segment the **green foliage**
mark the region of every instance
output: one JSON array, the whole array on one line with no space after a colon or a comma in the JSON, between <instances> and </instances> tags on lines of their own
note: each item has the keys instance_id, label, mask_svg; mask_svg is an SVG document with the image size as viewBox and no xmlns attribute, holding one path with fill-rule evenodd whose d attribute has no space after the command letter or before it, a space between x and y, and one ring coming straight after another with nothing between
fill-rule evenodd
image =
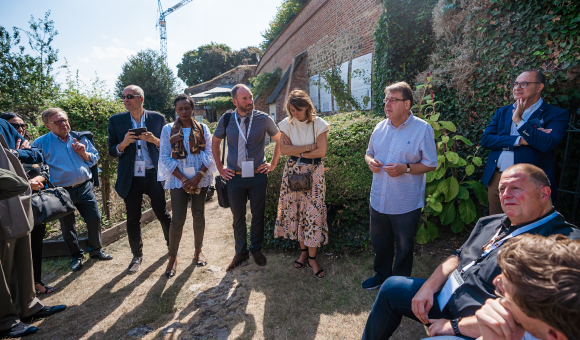
<instances>
[{"instance_id":1,"label":"green foliage","mask_svg":"<svg viewBox=\"0 0 580 340\"><path fill-rule=\"evenodd\" d=\"M219 44L212 42L212 43L200 46L196 49L184 53L181 63L177 65L178 71L177 76L189 86L191 86L208 81L242 64L246 60L250 65L257 64L257 54L262 53L259 48L251 46L245 48L238 51L233 51L227 44Z\"/></svg>"},{"instance_id":2,"label":"green foliage","mask_svg":"<svg viewBox=\"0 0 580 340\"><path fill-rule=\"evenodd\" d=\"M124 88L129 85L139 85L143 90L145 95L144 108L163 113L169 119L173 113L172 99L177 91L177 80L174 75L172 70L168 67L162 55L157 50L148 49L140 52L133 56L130 56L128 61L123 64L121 73L116 82L116 95L120 97Z\"/></svg>"},{"instance_id":3,"label":"green foliage","mask_svg":"<svg viewBox=\"0 0 580 340\"><path fill-rule=\"evenodd\" d=\"M283 0L282 4L277 8L277 12L275 16L269 24L269 27L263 32L261 34L264 39L260 46L265 51L269 46L277 37L284 29L288 23L289 23L308 1L309 0Z\"/></svg>"},{"instance_id":4,"label":"green foliage","mask_svg":"<svg viewBox=\"0 0 580 340\"><path fill-rule=\"evenodd\" d=\"M235 109L235 107L230 96L216 96L218 97L214 97L200 101L195 105L207 106L212 107L210 108L218 110L221 109Z\"/></svg>"},{"instance_id":5,"label":"green foliage","mask_svg":"<svg viewBox=\"0 0 580 340\"><path fill-rule=\"evenodd\" d=\"M465 224L473 223L479 214L472 198L477 198L482 205L487 205L487 193L485 188L480 182L467 180L473 173L476 166L482 166L481 158L475 156L480 147L476 147L473 155L463 158L456 152L458 143L464 144L468 148L474 144L468 139L456 133L456 126L452 122L439 120L441 114L437 112L438 106L443 103L435 101L433 90L432 77L428 75L426 84L417 85L420 99L414 107L419 117L426 120L432 127L434 131L438 157L438 165L435 171L429 172L426 177L425 207L423 211L422 222L417 235L417 241L422 244L432 241L438 235L437 226L428 220L432 216L438 216L442 225L450 225L452 231L458 233L462 231Z\"/></svg>"},{"instance_id":6,"label":"green foliage","mask_svg":"<svg viewBox=\"0 0 580 340\"><path fill-rule=\"evenodd\" d=\"M35 20L32 16L29 22L30 31L14 28L12 36L4 27L0 26L0 111L14 111L19 113L35 125L38 113L45 100L55 98L59 90L59 86L56 82L53 75L53 66L58 60L58 50L54 50L51 45L58 32L54 29L54 21L49 19L50 11L48 11L42 19ZM21 31L28 36L29 46L36 55L24 54L25 47L20 45L20 35ZM11 52L14 47L18 52Z\"/></svg>"},{"instance_id":7,"label":"green foliage","mask_svg":"<svg viewBox=\"0 0 580 340\"><path fill-rule=\"evenodd\" d=\"M272 72L265 72L260 74L255 77L250 78L249 81L252 87L252 90L254 97L258 97L261 94L267 94L271 93L279 82L281 78L282 70L278 68Z\"/></svg>"},{"instance_id":8,"label":"green foliage","mask_svg":"<svg viewBox=\"0 0 580 340\"><path fill-rule=\"evenodd\" d=\"M352 96L348 82L344 82L342 79L340 66L335 66L325 71L321 72L321 76L327 81L324 85L325 90L330 92L333 95L338 107L337 111L345 112L353 109L358 111L362 110L361 106L357 100Z\"/></svg>"},{"instance_id":9,"label":"green foliage","mask_svg":"<svg viewBox=\"0 0 580 340\"><path fill-rule=\"evenodd\" d=\"M429 62L429 56L434 46L434 35L431 28L432 22L432 10L438 0L384 0L383 5L384 11L377 24L374 35L375 41L375 61L373 83L373 102L377 114L382 114L384 90L387 85L404 80L413 87L415 76L420 72L426 70Z\"/></svg>"},{"instance_id":10,"label":"green foliage","mask_svg":"<svg viewBox=\"0 0 580 340\"><path fill-rule=\"evenodd\" d=\"M363 250L370 244L369 227L369 203L372 174L364 160L364 156L371 135L374 128L384 118L355 113L343 113L324 118L331 126L328 138L328 152L324 161L326 185L326 202L328 213L329 235L329 244L323 247L327 251L356 250ZM273 237L283 170L288 158L287 156L282 156L276 168L269 176L266 204L265 248L292 249L297 248L297 242ZM267 146L267 157L270 158L273 152L274 143Z\"/></svg>"}]
</instances>

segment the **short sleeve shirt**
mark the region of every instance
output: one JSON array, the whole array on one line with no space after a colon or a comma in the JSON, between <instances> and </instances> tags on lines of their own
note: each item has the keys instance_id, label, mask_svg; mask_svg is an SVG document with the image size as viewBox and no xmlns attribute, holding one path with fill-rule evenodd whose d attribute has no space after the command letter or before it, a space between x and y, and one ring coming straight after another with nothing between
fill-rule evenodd
<instances>
[{"instance_id":1,"label":"short sleeve shirt","mask_svg":"<svg viewBox=\"0 0 580 340\"><path fill-rule=\"evenodd\" d=\"M265 140L266 134L270 136L275 136L279 131L275 123L269 115L260 111L255 110L252 112L253 118L252 125L250 130L246 147L248 154L248 158L253 158L255 168L265 162ZM240 122L236 109L230 116L230 120L226 130L224 127L224 121L225 114L221 117L213 136L223 140L227 134L227 167L236 171L241 171L237 164L238 152L238 140L239 132L235 118ZM250 115L248 115L244 122L246 125L246 133L248 130L250 119Z\"/></svg>"},{"instance_id":2,"label":"short sleeve shirt","mask_svg":"<svg viewBox=\"0 0 580 340\"><path fill-rule=\"evenodd\" d=\"M309 145L315 143L315 136L317 137L321 134L329 130L329 124L320 117L315 117L314 126L312 123L304 122L294 119L290 122L288 117L279 123L280 131L290 138L292 145L299 146Z\"/></svg>"}]
</instances>

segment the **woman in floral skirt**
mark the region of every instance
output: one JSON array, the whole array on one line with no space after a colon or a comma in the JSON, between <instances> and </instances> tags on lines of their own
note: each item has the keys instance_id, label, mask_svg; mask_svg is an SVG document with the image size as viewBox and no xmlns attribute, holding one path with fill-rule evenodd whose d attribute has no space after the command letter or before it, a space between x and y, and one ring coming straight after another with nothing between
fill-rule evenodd
<instances>
[{"instance_id":1,"label":"woman in floral skirt","mask_svg":"<svg viewBox=\"0 0 580 340\"><path fill-rule=\"evenodd\" d=\"M281 187L274 236L298 240L302 251L300 258L294 262L295 269L301 269L307 266L312 268L315 276L320 279L324 278L324 270L316 263L316 252L318 247L328 243L327 209L325 203L325 188L324 166L321 159L326 156L327 146L327 135L329 131L329 124L321 118L316 116L315 108L309 96L302 90L294 90L289 94L286 104L286 110L289 116L279 123L279 127L282 134L281 153L290 156L284 170ZM293 191L289 182L292 174L308 174L311 179L311 189L302 191Z\"/></svg>"}]
</instances>

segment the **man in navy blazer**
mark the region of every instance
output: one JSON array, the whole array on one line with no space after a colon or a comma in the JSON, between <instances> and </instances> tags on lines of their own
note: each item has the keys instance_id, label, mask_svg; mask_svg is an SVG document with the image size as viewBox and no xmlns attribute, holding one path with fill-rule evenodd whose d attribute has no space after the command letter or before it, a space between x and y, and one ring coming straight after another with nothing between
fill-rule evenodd
<instances>
[{"instance_id":1,"label":"man in navy blazer","mask_svg":"<svg viewBox=\"0 0 580 340\"><path fill-rule=\"evenodd\" d=\"M18 131L5 120L0 118L0 132L4 137L6 141L11 153L19 159L21 163L28 164L36 164L42 162L42 156L37 148L32 148L29 143L24 137L20 135Z\"/></svg>"},{"instance_id":2,"label":"man in navy blazer","mask_svg":"<svg viewBox=\"0 0 580 340\"><path fill-rule=\"evenodd\" d=\"M550 181L553 196L557 193L553 157L553 151L565 135L569 120L569 115L568 111L546 103L540 96L545 84L545 76L538 70L527 70L518 76L513 85L513 97L517 102L497 109L490 123L484 132L481 141L481 147L491 150L482 178L482 183L488 186L489 210L490 215L503 213L500 202L498 186L501 173L510 166L519 163L529 163L540 167L547 175Z\"/></svg>"},{"instance_id":3,"label":"man in navy blazer","mask_svg":"<svg viewBox=\"0 0 580 340\"><path fill-rule=\"evenodd\" d=\"M109 118L108 133L109 154L113 157L119 157L115 189L119 195L125 202L127 213L127 232L133 258L128 268L128 272L132 273L139 270L143 255L140 219L143 194L149 195L152 208L162 227L166 243L168 242L171 219L166 207L165 192L161 183L157 181L157 173L159 154L159 140L162 129L166 122L164 116L154 111L147 111L143 109L144 93L142 89L135 85L129 85L124 89L122 97L124 105L128 111L116 114ZM146 128L147 131L139 134L128 130Z\"/></svg>"}]
</instances>

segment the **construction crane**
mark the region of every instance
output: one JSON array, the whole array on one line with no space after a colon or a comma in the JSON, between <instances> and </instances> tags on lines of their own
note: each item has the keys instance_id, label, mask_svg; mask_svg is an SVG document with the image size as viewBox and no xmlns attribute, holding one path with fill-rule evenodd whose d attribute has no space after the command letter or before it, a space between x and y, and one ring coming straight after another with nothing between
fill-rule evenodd
<instances>
[{"instance_id":1,"label":"construction crane","mask_svg":"<svg viewBox=\"0 0 580 340\"><path fill-rule=\"evenodd\" d=\"M164 12L161 4L161 0L158 0L158 4L159 20L157 23L156 27L159 27L160 37L160 47L162 56L167 60L167 43L166 22L166 16L172 13L187 4L194 0L183 0L178 3L172 7L171 7Z\"/></svg>"}]
</instances>

